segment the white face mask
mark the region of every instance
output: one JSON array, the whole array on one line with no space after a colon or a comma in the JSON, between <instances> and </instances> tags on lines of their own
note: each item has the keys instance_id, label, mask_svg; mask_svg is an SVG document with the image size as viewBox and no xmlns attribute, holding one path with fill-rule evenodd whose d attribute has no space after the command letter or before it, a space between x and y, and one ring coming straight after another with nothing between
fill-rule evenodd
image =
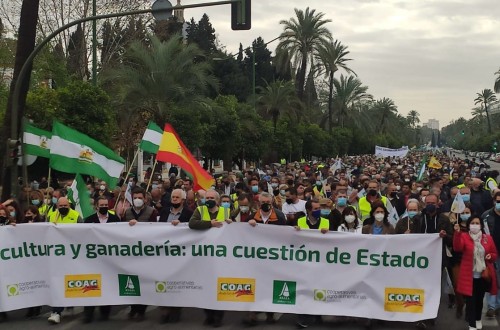
<instances>
[{"instance_id":1,"label":"white face mask","mask_svg":"<svg viewBox=\"0 0 500 330\"><path fill-rule=\"evenodd\" d=\"M101 191L104 191L105 189L105 185L100 185L100 187L99 187Z\"/></svg>"},{"instance_id":2,"label":"white face mask","mask_svg":"<svg viewBox=\"0 0 500 330\"><path fill-rule=\"evenodd\" d=\"M144 200L137 198L133 200L133 203L136 208L141 208L144 204Z\"/></svg>"},{"instance_id":3,"label":"white face mask","mask_svg":"<svg viewBox=\"0 0 500 330\"><path fill-rule=\"evenodd\" d=\"M475 234L479 233L481 229L481 225L479 224L470 224L469 227L470 231L474 234Z\"/></svg>"},{"instance_id":4,"label":"white face mask","mask_svg":"<svg viewBox=\"0 0 500 330\"><path fill-rule=\"evenodd\" d=\"M249 207L247 206L240 206L240 211L243 213L247 213L249 211Z\"/></svg>"},{"instance_id":5,"label":"white face mask","mask_svg":"<svg viewBox=\"0 0 500 330\"><path fill-rule=\"evenodd\" d=\"M355 220L355 216L353 215L346 215L345 217L345 221L348 223L353 223Z\"/></svg>"},{"instance_id":6,"label":"white face mask","mask_svg":"<svg viewBox=\"0 0 500 330\"><path fill-rule=\"evenodd\" d=\"M379 222L383 221L385 216L383 213L376 213L374 216L375 220Z\"/></svg>"}]
</instances>

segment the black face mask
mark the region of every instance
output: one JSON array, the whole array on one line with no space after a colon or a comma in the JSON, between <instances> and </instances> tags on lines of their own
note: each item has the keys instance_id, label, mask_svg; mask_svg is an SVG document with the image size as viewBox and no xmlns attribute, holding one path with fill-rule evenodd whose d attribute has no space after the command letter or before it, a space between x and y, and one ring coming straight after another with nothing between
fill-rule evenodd
<instances>
[{"instance_id":1,"label":"black face mask","mask_svg":"<svg viewBox=\"0 0 500 330\"><path fill-rule=\"evenodd\" d=\"M171 203L172 207L175 208L179 208L181 205L181 203Z\"/></svg>"},{"instance_id":2,"label":"black face mask","mask_svg":"<svg viewBox=\"0 0 500 330\"><path fill-rule=\"evenodd\" d=\"M3 216L0 216L0 225L5 225L7 221L7 217Z\"/></svg>"},{"instance_id":3,"label":"black face mask","mask_svg":"<svg viewBox=\"0 0 500 330\"><path fill-rule=\"evenodd\" d=\"M432 214L436 212L437 210L437 209L436 205L430 204L428 205L426 205L425 210L427 214Z\"/></svg>"},{"instance_id":4,"label":"black face mask","mask_svg":"<svg viewBox=\"0 0 500 330\"><path fill-rule=\"evenodd\" d=\"M279 194L279 189L275 190L273 190L273 194L274 196L278 196Z\"/></svg>"},{"instance_id":5,"label":"black face mask","mask_svg":"<svg viewBox=\"0 0 500 330\"><path fill-rule=\"evenodd\" d=\"M207 200L205 204L209 209L210 209L216 206L216 201L214 200Z\"/></svg>"},{"instance_id":6,"label":"black face mask","mask_svg":"<svg viewBox=\"0 0 500 330\"><path fill-rule=\"evenodd\" d=\"M60 214L63 216L66 216L69 212L69 208L63 207L62 207L58 209Z\"/></svg>"},{"instance_id":7,"label":"black face mask","mask_svg":"<svg viewBox=\"0 0 500 330\"><path fill-rule=\"evenodd\" d=\"M271 205L266 203L264 204L262 204L261 207L262 211L267 212L269 212L271 209Z\"/></svg>"},{"instance_id":8,"label":"black face mask","mask_svg":"<svg viewBox=\"0 0 500 330\"><path fill-rule=\"evenodd\" d=\"M368 195L373 196L377 196L377 190L372 189L368 191Z\"/></svg>"},{"instance_id":9,"label":"black face mask","mask_svg":"<svg viewBox=\"0 0 500 330\"><path fill-rule=\"evenodd\" d=\"M390 195L393 199L394 198L397 196L397 192L393 191L393 193L392 191Z\"/></svg>"},{"instance_id":10,"label":"black face mask","mask_svg":"<svg viewBox=\"0 0 500 330\"><path fill-rule=\"evenodd\" d=\"M287 204L292 204L293 203L293 199L289 198L288 198L285 200Z\"/></svg>"},{"instance_id":11,"label":"black face mask","mask_svg":"<svg viewBox=\"0 0 500 330\"><path fill-rule=\"evenodd\" d=\"M99 210L98 210L101 215L106 215L108 212L109 208L107 207L100 207Z\"/></svg>"},{"instance_id":12,"label":"black face mask","mask_svg":"<svg viewBox=\"0 0 500 330\"><path fill-rule=\"evenodd\" d=\"M25 216L25 220L28 221L33 221L33 216Z\"/></svg>"}]
</instances>

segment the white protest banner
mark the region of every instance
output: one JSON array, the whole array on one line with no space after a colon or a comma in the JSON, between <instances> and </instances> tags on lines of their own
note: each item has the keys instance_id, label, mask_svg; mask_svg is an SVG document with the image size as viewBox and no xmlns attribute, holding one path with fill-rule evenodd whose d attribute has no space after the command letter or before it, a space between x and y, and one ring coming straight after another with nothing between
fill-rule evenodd
<instances>
[{"instance_id":1,"label":"white protest banner","mask_svg":"<svg viewBox=\"0 0 500 330\"><path fill-rule=\"evenodd\" d=\"M376 146L375 149L375 156L382 157L398 157L402 158L406 156L409 151L409 150L408 146L402 146L404 147L398 149L384 148L385 147Z\"/></svg>"},{"instance_id":2,"label":"white protest banner","mask_svg":"<svg viewBox=\"0 0 500 330\"><path fill-rule=\"evenodd\" d=\"M360 235L337 232L322 234L317 230L296 230L292 227L259 225L254 228L245 223L224 224L222 228L203 230L190 230L186 224L177 226L160 223L140 223L132 227L125 223L58 225L43 223L0 227L0 312L38 305L63 306L85 306L143 304L161 306L181 306L224 310L255 311L324 315L338 315L411 322L436 317L441 293L441 254L434 251L440 251L442 242L437 234L417 235Z\"/></svg>"}]
</instances>

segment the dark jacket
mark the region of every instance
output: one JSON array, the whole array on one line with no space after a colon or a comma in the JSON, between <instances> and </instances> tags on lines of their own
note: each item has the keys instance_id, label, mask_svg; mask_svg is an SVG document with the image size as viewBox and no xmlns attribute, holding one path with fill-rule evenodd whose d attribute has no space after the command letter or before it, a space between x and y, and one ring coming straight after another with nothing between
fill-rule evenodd
<instances>
[{"instance_id":1,"label":"dark jacket","mask_svg":"<svg viewBox=\"0 0 500 330\"><path fill-rule=\"evenodd\" d=\"M481 218L486 226L488 227L489 233L493 239L495 243L497 250L499 250L500 246L500 229L496 224L500 219L500 215L496 215L494 208L492 208L482 213Z\"/></svg>"},{"instance_id":2,"label":"dark jacket","mask_svg":"<svg viewBox=\"0 0 500 330\"><path fill-rule=\"evenodd\" d=\"M180 216L178 220L181 222L189 222L190 219L193 213L193 211L189 208L185 206L183 206ZM167 222L168 218L170 214L170 208L165 208L164 206L162 210L160 213L160 217L159 222Z\"/></svg>"},{"instance_id":3,"label":"dark jacket","mask_svg":"<svg viewBox=\"0 0 500 330\"><path fill-rule=\"evenodd\" d=\"M470 202L472 205L476 214L481 214L490 208L491 208L492 202L492 198L490 192L485 190L481 187L478 191L471 189L470 200Z\"/></svg>"},{"instance_id":4,"label":"dark jacket","mask_svg":"<svg viewBox=\"0 0 500 330\"><path fill-rule=\"evenodd\" d=\"M100 223L97 213L95 213L85 218L84 223ZM108 212L108 218L107 223L119 222L121 221L119 217L115 214L112 214Z\"/></svg>"},{"instance_id":5,"label":"dark jacket","mask_svg":"<svg viewBox=\"0 0 500 330\"><path fill-rule=\"evenodd\" d=\"M280 225L286 225L287 221L285 216L283 212L276 208L273 208L272 212L269 219L268 220L267 224ZM250 220L254 220L258 223L263 223L263 220L260 213L260 210L257 210L257 211L251 214L248 219Z\"/></svg>"}]
</instances>

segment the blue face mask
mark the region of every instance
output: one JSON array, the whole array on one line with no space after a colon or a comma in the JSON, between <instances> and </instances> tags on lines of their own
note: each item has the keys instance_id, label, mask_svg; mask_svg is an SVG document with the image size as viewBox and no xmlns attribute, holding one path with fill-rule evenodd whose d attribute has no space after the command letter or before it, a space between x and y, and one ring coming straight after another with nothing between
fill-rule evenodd
<instances>
[{"instance_id":1,"label":"blue face mask","mask_svg":"<svg viewBox=\"0 0 500 330\"><path fill-rule=\"evenodd\" d=\"M411 219L416 215L417 215L418 212L416 211L408 211L407 213L409 218Z\"/></svg>"},{"instance_id":2,"label":"blue face mask","mask_svg":"<svg viewBox=\"0 0 500 330\"><path fill-rule=\"evenodd\" d=\"M230 202L222 202L221 205L221 207L226 208L230 208Z\"/></svg>"},{"instance_id":3,"label":"blue face mask","mask_svg":"<svg viewBox=\"0 0 500 330\"><path fill-rule=\"evenodd\" d=\"M258 191L258 186L252 186L251 188L253 193L257 193Z\"/></svg>"},{"instance_id":4,"label":"blue face mask","mask_svg":"<svg viewBox=\"0 0 500 330\"><path fill-rule=\"evenodd\" d=\"M460 214L460 217L461 221L466 221L470 218L471 214L467 214L463 213L464 214Z\"/></svg>"},{"instance_id":5,"label":"blue face mask","mask_svg":"<svg viewBox=\"0 0 500 330\"><path fill-rule=\"evenodd\" d=\"M337 206L338 206L342 207L347 205L347 198L345 197L339 197L337 200Z\"/></svg>"},{"instance_id":6,"label":"blue face mask","mask_svg":"<svg viewBox=\"0 0 500 330\"><path fill-rule=\"evenodd\" d=\"M15 211L11 211L13 212L10 212L10 217L15 217L16 216L16 212Z\"/></svg>"},{"instance_id":7,"label":"blue face mask","mask_svg":"<svg viewBox=\"0 0 500 330\"><path fill-rule=\"evenodd\" d=\"M331 210L327 209L321 209L320 212L321 210L320 214L322 214L320 215L324 217L329 216L329 215L331 212Z\"/></svg>"},{"instance_id":8,"label":"blue face mask","mask_svg":"<svg viewBox=\"0 0 500 330\"><path fill-rule=\"evenodd\" d=\"M201 198L200 201L201 205L205 205L206 201L206 199L205 198Z\"/></svg>"},{"instance_id":9,"label":"blue face mask","mask_svg":"<svg viewBox=\"0 0 500 330\"><path fill-rule=\"evenodd\" d=\"M54 197L52 197L52 204L57 204L58 200L58 198Z\"/></svg>"},{"instance_id":10,"label":"blue face mask","mask_svg":"<svg viewBox=\"0 0 500 330\"><path fill-rule=\"evenodd\" d=\"M319 219L321 216L321 210L316 210L312 212L312 217L317 218L315 219Z\"/></svg>"},{"instance_id":11,"label":"blue face mask","mask_svg":"<svg viewBox=\"0 0 500 330\"><path fill-rule=\"evenodd\" d=\"M500 211L500 202L496 202L495 205L495 209L498 211Z\"/></svg>"},{"instance_id":12,"label":"blue face mask","mask_svg":"<svg viewBox=\"0 0 500 330\"><path fill-rule=\"evenodd\" d=\"M322 182L318 180L317 179L316 184L317 186L321 186L322 184Z\"/></svg>"},{"instance_id":13,"label":"blue face mask","mask_svg":"<svg viewBox=\"0 0 500 330\"><path fill-rule=\"evenodd\" d=\"M462 198L464 202L469 202L470 200L470 195L466 194L462 195Z\"/></svg>"},{"instance_id":14,"label":"blue face mask","mask_svg":"<svg viewBox=\"0 0 500 330\"><path fill-rule=\"evenodd\" d=\"M38 206L40 204L40 200L38 199L34 199L31 201L33 205Z\"/></svg>"}]
</instances>

